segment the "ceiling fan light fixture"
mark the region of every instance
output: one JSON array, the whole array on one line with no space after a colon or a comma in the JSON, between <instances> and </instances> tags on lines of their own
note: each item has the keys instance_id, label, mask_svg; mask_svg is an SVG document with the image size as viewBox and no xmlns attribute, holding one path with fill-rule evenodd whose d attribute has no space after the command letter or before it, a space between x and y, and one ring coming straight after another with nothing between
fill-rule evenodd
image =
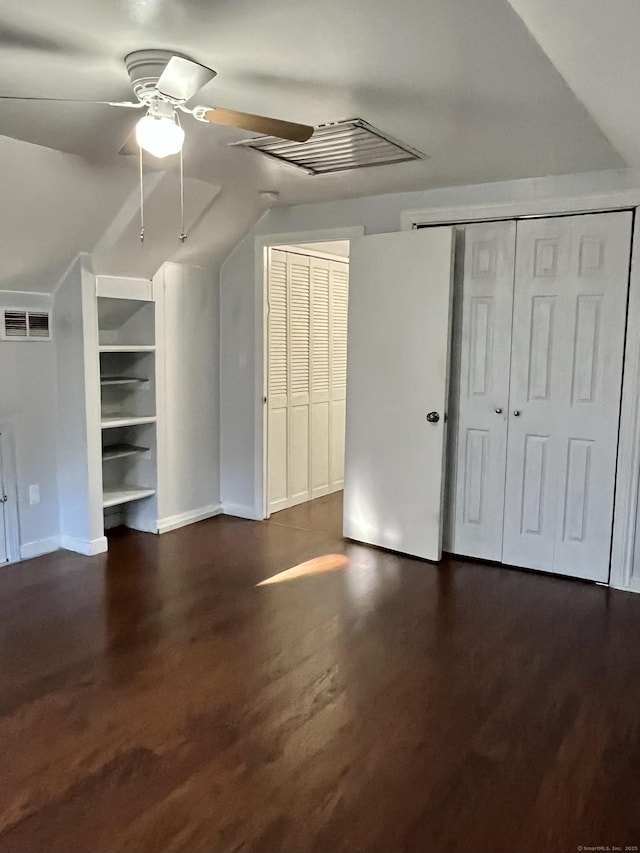
<instances>
[{"instance_id":1,"label":"ceiling fan light fixture","mask_svg":"<svg viewBox=\"0 0 640 853\"><path fill-rule=\"evenodd\" d=\"M139 120L136 126L136 141L140 147L155 157L160 158L179 153L182 149L185 136L185 132L173 118L148 114Z\"/></svg>"}]
</instances>

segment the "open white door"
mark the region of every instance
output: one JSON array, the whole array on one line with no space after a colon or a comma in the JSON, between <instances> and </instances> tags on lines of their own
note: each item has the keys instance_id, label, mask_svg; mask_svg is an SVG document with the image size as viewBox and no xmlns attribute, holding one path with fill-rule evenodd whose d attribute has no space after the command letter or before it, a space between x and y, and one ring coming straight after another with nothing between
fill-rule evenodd
<instances>
[{"instance_id":1,"label":"open white door","mask_svg":"<svg viewBox=\"0 0 640 853\"><path fill-rule=\"evenodd\" d=\"M453 260L453 228L436 228L356 238L351 244L350 265L344 517L344 536L437 562L441 557L446 418Z\"/></svg>"}]
</instances>

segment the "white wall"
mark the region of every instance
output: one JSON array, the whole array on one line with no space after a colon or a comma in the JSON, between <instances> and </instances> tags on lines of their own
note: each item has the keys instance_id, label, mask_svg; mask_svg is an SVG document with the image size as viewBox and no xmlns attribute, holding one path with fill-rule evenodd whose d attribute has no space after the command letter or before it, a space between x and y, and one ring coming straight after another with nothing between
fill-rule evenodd
<instances>
[{"instance_id":1,"label":"white wall","mask_svg":"<svg viewBox=\"0 0 640 853\"><path fill-rule=\"evenodd\" d=\"M638 175L629 170L529 179L499 183L437 189L420 192L395 194L273 209L259 221L222 265L220 282L221 398L221 494L223 504L259 517L260 509L255 500L261 489L261 466L258 461L262 443L255 408L260 391L260 381L256 382L255 335L259 294L256 289L256 236L274 235L277 243L302 242L295 239L296 233L363 226L368 234L400 230L402 214L413 209L440 211L444 220L450 208L466 205L484 207L509 203L542 201L611 193L640 186Z\"/></svg>"},{"instance_id":2,"label":"white wall","mask_svg":"<svg viewBox=\"0 0 640 853\"><path fill-rule=\"evenodd\" d=\"M61 545L91 555L106 550L102 526L100 453L100 437L92 426L99 422L100 412L97 342L98 338L94 280L89 256L80 256L68 271L54 295L54 333L57 345L58 381L58 449Z\"/></svg>"},{"instance_id":3,"label":"white wall","mask_svg":"<svg viewBox=\"0 0 640 853\"><path fill-rule=\"evenodd\" d=\"M205 268L165 262L155 279L163 281L164 325L164 401L164 417L158 422L159 460L159 528L163 530L219 512L220 505L219 428L219 293L213 272Z\"/></svg>"},{"instance_id":4,"label":"white wall","mask_svg":"<svg viewBox=\"0 0 640 853\"><path fill-rule=\"evenodd\" d=\"M18 492L19 536L22 556L29 557L57 548L58 526L58 497L56 443L56 374L55 341L16 342L0 341L0 423L10 423L14 442ZM0 308L51 309L51 297L44 295L0 292ZM40 503L32 506L29 502L29 484L38 484L40 489Z\"/></svg>"}]
</instances>

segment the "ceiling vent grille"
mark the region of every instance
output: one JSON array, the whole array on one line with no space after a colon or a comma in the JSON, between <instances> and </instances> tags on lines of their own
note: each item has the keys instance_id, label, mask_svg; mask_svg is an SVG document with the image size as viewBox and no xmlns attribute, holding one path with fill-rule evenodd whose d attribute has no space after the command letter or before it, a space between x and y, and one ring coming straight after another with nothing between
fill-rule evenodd
<instances>
[{"instance_id":1,"label":"ceiling vent grille","mask_svg":"<svg viewBox=\"0 0 640 853\"><path fill-rule=\"evenodd\" d=\"M2 324L0 328L0 339L9 340L51 340L50 323L50 317L48 312L38 311L30 311L19 309L5 309L2 313Z\"/></svg>"},{"instance_id":2,"label":"ceiling vent grille","mask_svg":"<svg viewBox=\"0 0 640 853\"><path fill-rule=\"evenodd\" d=\"M361 119L352 119L317 127L310 139L302 143L292 142L273 137L260 137L233 143L236 146L248 147L277 160L298 167L310 175L316 175L424 159L426 155L394 139Z\"/></svg>"}]
</instances>

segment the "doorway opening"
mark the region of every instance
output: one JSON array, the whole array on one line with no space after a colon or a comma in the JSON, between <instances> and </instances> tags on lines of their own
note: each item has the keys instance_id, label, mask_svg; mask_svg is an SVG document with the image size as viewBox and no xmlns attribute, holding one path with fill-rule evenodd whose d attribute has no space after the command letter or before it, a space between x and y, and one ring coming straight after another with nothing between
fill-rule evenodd
<instances>
[{"instance_id":1,"label":"doorway opening","mask_svg":"<svg viewBox=\"0 0 640 853\"><path fill-rule=\"evenodd\" d=\"M343 239L268 246L266 253L264 326L265 480L264 504L267 515L343 490L344 478L349 262L349 239Z\"/></svg>"}]
</instances>

